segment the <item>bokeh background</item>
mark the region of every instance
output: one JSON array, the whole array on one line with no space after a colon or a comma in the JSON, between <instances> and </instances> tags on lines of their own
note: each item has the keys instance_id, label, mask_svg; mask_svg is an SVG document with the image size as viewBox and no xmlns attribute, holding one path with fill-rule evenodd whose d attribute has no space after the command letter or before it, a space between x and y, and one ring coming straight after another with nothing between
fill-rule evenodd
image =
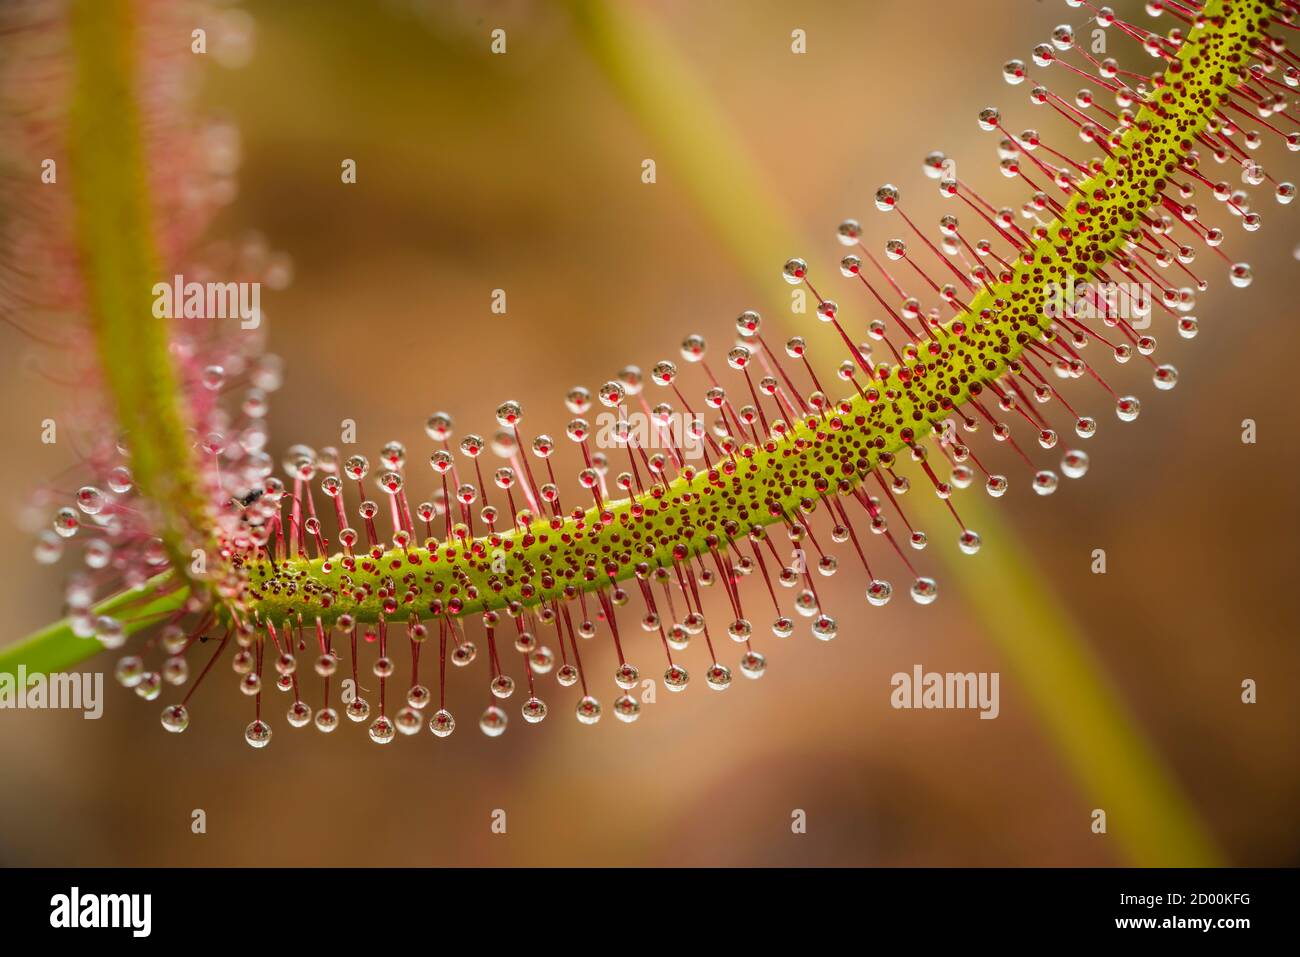
<instances>
[{"instance_id":1,"label":"bokeh background","mask_svg":"<svg viewBox=\"0 0 1300 957\"><path fill-rule=\"evenodd\" d=\"M250 708L224 667L198 696L186 735L164 734L154 705L110 685L103 721L57 712L0 712L0 864L170 865L1094 865L1199 861L1278 865L1300 863L1296 613L1297 445L1291 406L1296 348L1296 215L1263 196L1264 230L1250 237L1203 196L1258 278L1248 290L1228 290L1224 266L1204 252L1196 265L1215 282L1198 309L1202 333L1189 343L1156 317L1160 354L1182 372L1176 391L1156 394L1138 361L1107 376L1144 401L1140 421L1121 428L1100 393L1070 393L1100 419L1089 476L1042 500L1022 475L995 508L999 549L960 557L949 523L928 522L933 544L918 560L941 581L941 600L924 610L901 597L884 610L867 608L854 562L818 587L842 626L836 641L760 639L769 673L716 695L697 680L684 696L660 695L636 724L577 725L569 694L543 681L552 717L534 728L513 717L506 736L489 741L474 726L485 697L482 661L450 678L460 730L445 742L426 733L379 749L353 724L328 737L287 727L272 697L273 744L256 753L241 738ZM859 291L838 276L834 225L856 215L876 245L897 232L870 204L879 183L897 182L913 216L931 224L942 210L919 159L939 147L963 164L962 177L1009 201L1020 195L996 173L995 141L974 123L981 106L1000 104L1011 128L1055 128L999 70L1081 12L1049 0L631 3L577 12L562 3L332 2L250 3L252 55L241 69L207 69L202 102L241 131L240 192L212 232L233 239L255 230L293 259L295 280L285 292L264 294L271 347L286 358L287 378L272 410L273 446L338 444L338 422L354 418L366 455L391 438L407 442L419 483L430 411L451 411L460 431L490 432L499 400L520 399L534 429L561 432L565 389L597 385L629 361L647 368L697 330L725 348L740 309L762 309L773 338L823 332L790 311L781 261L802 254L854 322L867 316ZM35 565L17 503L64 464L39 441L39 421L60 409L60 390L29 370L24 340L0 328L0 436L11 508L0 511L3 640L12 640L60 615L62 574ZM1001 716L891 710L888 677L919 662L929 671L1001 671ZM583 651L604 700L612 702L612 654L602 637ZM657 642L637 633L630 659L657 674ZM1282 179L1290 159L1271 149L1262 161ZM1050 707L1081 694L1104 712ZM491 29L507 30L507 55L489 54ZM340 184L341 159L357 159L358 184ZM1107 550L1109 574L1089 573L1093 548ZM1091 834L1089 813L1107 808L1108 834ZM1242 679L1259 681L1258 704L1240 703ZM1037 642L1045 658L1084 666L1035 670ZM1242 419L1258 421L1258 444L1240 442ZM507 290L507 315L489 311L492 289ZM507 835L488 830L495 808L508 811ZM808 53L790 53L792 29L807 31ZM192 809L207 811L207 834L190 833ZM1125 64L1152 69L1139 50L1124 44ZM642 159L656 159L657 183L640 182ZM791 833L792 810L807 812L807 834ZM686 653L698 680L704 649ZM1082 84L1053 75L1062 94ZM112 672L109 654L85 666Z\"/></svg>"}]
</instances>

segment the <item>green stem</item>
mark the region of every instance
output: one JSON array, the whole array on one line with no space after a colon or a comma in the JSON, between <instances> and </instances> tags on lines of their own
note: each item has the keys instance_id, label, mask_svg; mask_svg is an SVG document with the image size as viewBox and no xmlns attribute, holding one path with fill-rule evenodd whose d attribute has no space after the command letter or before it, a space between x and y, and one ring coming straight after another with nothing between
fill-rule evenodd
<instances>
[{"instance_id":1,"label":"green stem","mask_svg":"<svg viewBox=\"0 0 1300 957\"><path fill-rule=\"evenodd\" d=\"M138 81L134 5L128 0L74 0L69 14L75 74L68 119L67 144L76 215L75 230L86 309L115 416L129 448L133 480L159 520L160 534L175 569L151 579L144 587L116 594L95 607L96 614L119 618L127 635L155 623L161 615L181 609L193 586L177 583L191 565L191 548L209 546L215 536L194 462L180 387L170 353L168 320L153 317L153 285L160 280L147 183L147 168L135 88ZM0 653L0 670L13 672L20 663L33 672L47 672L71 665L103 649L98 639L77 637L66 619L33 634Z\"/></svg>"},{"instance_id":2,"label":"green stem","mask_svg":"<svg viewBox=\"0 0 1300 957\"><path fill-rule=\"evenodd\" d=\"M1015 533L992 506L976 495L962 501L962 516L983 533L983 544L977 556L952 563L946 579L956 585L964 601L986 625L984 631L1010 666L1065 764L1081 786L1088 804L1077 813L1082 828L1092 807L1106 810L1111 839L1117 841L1128 859L1137 865L1168 867L1223 866L1222 856L1196 810L1109 679L1088 640L1033 567ZM952 521L939 499L920 495L918 515L935 526Z\"/></svg>"},{"instance_id":3,"label":"green stem","mask_svg":"<svg viewBox=\"0 0 1300 957\"><path fill-rule=\"evenodd\" d=\"M952 562L956 586L987 634L1012 664L1037 711L1089 798L1123 822L1119 840L1130 859L1140 865L1215 864L1220 858L1195 811L1110 686L1099 663L1065 611L1021 559L1015 531L975 496L963 501L962 511L986 542L975 562ZM759 289L766 288L771 270L805 240L752 159L753 153L733 136L727 117L657 22L634 4L588 0L570 0L579 37L635 115L655 138L665 160L659 166L677 175L715 231ZM841 346L825 325L814 323L798 332L837 351ZM942 503L921 497L936 520ZM1015 616L1015 627L1007 627L1008 614Z\"/></svg>"},{"instance_id":4,"label":"green stem","mask_svg":"<svg viewBox=\"0 0 1300 957\"><path fill-rule=\"evenodd\" d=\"M185 436L163 323L147 321L154 271L138 127L130 95L131 29L123 0L76 0L73 32L79 69L71 132L80 226L92 310L106 372L131 442L140 485L164 512L166 540L179 570L189 566L182 544L212 534ZM987 545L978 579L959 565L958 581L976 613L1020 672L1041 715L1089 792L1127 813L1125 846L1136 863L1212 863L1215 854L1194 813L1112 694L1082 639L1009 546ZM586 3L577 6L580 32L616 82L679 161L676 167L722 236L756 276L779 258L766 255L796 235L778 212L764 211L762 181L745 152L727 138L717 110L654 24L633 7ZM513 550L503 574L489 553L451 555L444 544L436 562L426 549L390 553L345 576L334 560L250 566L251 604L266 618L303 612L330 621L344 610L368 618L395 614L380 605L379 588L403 598L392 579L443 585L445 595L464 595L463 611L495 606L520 595L521 573L536 583L527 603L559 596L564 581L545 584L549 568L583 570L583 555L614 544L619 578L632 574L631 548L650 545L649 565L669 564L675 540L628 516L632 502L613 505L617 521L603 530L588 512L585 542L548 545L539 527L501 537ZM782 515L795 513L823 450L845 451L845 438L816 443L794 462L787 448L754 453L735 482L718 486L734 496L716 522L735 521L740 529L774 520L759 505L780 505ZM986 352L997 333L997 318L973 339L945 339L942 357L909 369L910 383L932 381L937 368L970 370L970 381L989 381L1003 374L1024 343ZM845 420L858 416L865 437L888 434L888 451L901 448L897 429L905 422L923 439L936 419L895 368L888 383L899 394L889 407L855 398ZM1143 113L1156 133L1129 134L1125 149L1137 154L1205 124L1201 102L1181 93L1166 119ZM92 652L77 645L63 625L47 629L0 658L0 663L70 663ZM1042 282L1023 270L999 292L1020 303L1021 322L1041 335ZM1152 198L1120 177L1121 187L1096 206L1147 208ZM180 607L188 588L151 599L127 627ZM1198 68L1197 81L1218 93L1232 80L1221 62ZM991 539L1011 538L980 505L966 504ZM772 499L765 486L783 465L789 469L787 488ZM855 480L876 466L879 452L865 447ZM665 493L675 508L684 506L681 477ZM1077 233L1083 219L1072 201L1063 222ZM1050 263L1053 243L1047 240L1035 246L1035 261ZM1098 251L1111 254L1125 242L1118 233L1098 244ZM655 87L645 84L637 61L654 64ZM690 487L692 510L715 490ZM981 293L970 306L973 313L992 304L993 295ZM585 590L604 584L598 575L572 583ZM1022 619L1016 630L1003 627L1009 609ZM1251 28L1238 16L1228 28L1248 33ZM697 553L706 546L698 535L688 548ZM815 427L807 423L796 431L806 440ZM619 542L624 528L637 542ZM964 383L954 401L969 397ZM119 609L127 596L105 603ZM1101 176L1114 176L1113 160Z\"/></svg>"},{"instance_id":5,"label":"green stem","mask_svg":"<svg viewBox=\"0 0 1300 957\"><path fill-rule=\"evenodd\" d=\"M76 236L87 312L99 353L100 365L119 426L129 447L133 480L160 519L160 534L175 567L182 575L191 565L191 549L209 547L215 536L186 430L188 422L170 352L168 320L153 317L153 286L161 280L149 199L147 167L136 95L139 68L133 4L128 0L75 0L71 8L71 37L76 73L69 113L67 146L76 208Z\"/></svg>"},{"instance_id":6,"label":"green stem","mask_svg":"<svg viewBox=\"0 0 1300 957\"><path fill-rule=\"evenodd\" d=\"M47 674L63 670L103 650L103 646L96 637L84 638L74 633L70 621L65 619L51 625L0 651L0 673L16 674L20 664L31 674L40 673ZM118 593L95 606L94 614L117 618L127 636L156 624L167 615L180 611L190 594L189 586L177 586L173 572L167 571L151 579L139 588Z\"/></svg>"}]
</instances>

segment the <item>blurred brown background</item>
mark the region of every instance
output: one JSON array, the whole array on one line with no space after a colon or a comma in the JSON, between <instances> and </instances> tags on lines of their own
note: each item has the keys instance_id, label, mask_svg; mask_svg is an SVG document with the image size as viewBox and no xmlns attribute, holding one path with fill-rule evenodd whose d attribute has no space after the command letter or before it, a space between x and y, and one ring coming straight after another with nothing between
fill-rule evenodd
<instances>
[{"instance_id":1,"label":"blurred brown background","mask_svg":"<svg viewBox=\"0 0 1300 957\"><path fill-rule=\"evenodd\" d=\"M605 864L1124 864L1114 811L1106 837L1089 833L1090 787L1069 771L990 634L1020 626L1014 606L995 624L979 619L946 580L957 556L950 527L935 527L921 562L945 590L924 610L901 594L887 609L867 609L854 562L819 587L842 632L833 643L767 637L765 611L753 615L769 673L718 696L702 685L703 648L685 655L697 678L683 696L663 692L632 727L612 719L612 654L583 649L608 713L594 729L571 718L572 696L543 679L552 717L533 728L518 720L519 693L508 703L512 728L494 741L477 732L486 670L450 675L458 733L442 742L425 733L380 749L351 723L330 737L289 728L273 695L274 742L258 753L241 740L250 709L224 666L198 696L186 735L164 734L154 705L111 686L101 722L70 713L0 712L0 864ZM721 349L741 308L762 308L777 338L814 320L783 315L779 257L762 289L706 218L673 162L659 158L656 185L640 183L641 160L669 155L595 62L559 3L252 3L256 52L244 69L207 72L205 103L240 127L244 146L239 196L213 232L233 237L254 228L294 258L294 286L264 297L273 349L286 357L288 376L271 413L274 446L337 444L340 419L355 418L365 454L396 437L410 447L415 482L427 482L423 419L439 407L456 416L458 430L491 433L496 402L517 397L535 430L562 431L564 390L597 385L628 361L647 368L696 330ZM1106 676L1230 863L1297 864L1296 625L1297 446L1292 421L1296 215L1263 196L1264 230L1249 238L1208 196L1199 201L1228 232L1233 257L1255 264L1253 287L1228 290L1225 267L1205 252L1195 265L1214 282L1199 308L1201 336L1186 343L1158 316L1159 355L1182 372L1176 392L1157 394L1137 362L1103 371L1144 403L1140 421L1121 428L1097 391L1068 393L1100 420L1088 478L1041 500L1020 480L997 507L1065 616L1078 623ZM979 107L999 103L1011 129L1051 125L999 71L1079 12L1056 2L915 0L909 3L672 2L635 7L661 28L727 119L737 149L760 170L768 192L754 204L781 209L797 231L781 255L804 255L852 320L866 315L862 298L836 272L835 224L857 215L876 245L896 232L871 206L877 184L897 182L914 217L933 223L941 204L919 161L937 147L960 159L964 178L1008 198L1018 195L997 176L994 140L974 123ZM39 420L59 409L59 390L23 372L23 342L0 329L6 487L15 498L62 467L39 441ZM888 676L918 663L938 671L1002 671L1001 718L982 722L970 711L892 711ZM63 574L30 561L31 536L8 509L0 589L8 641L59 616ZM659 650L639 632L630 659L657 676ZM1280 179L1293 177L1294 160L1270 149L1263 161ZM1095 547L1108 550L1109 575L1088 573ZM339 184L342 158L358 160L358 184ZM489 33L505 28L509 54L489 55ZM1240 704L1240 682L1259 681L1259 704ZM491 289L508 291L508 315L489 312ZM492 809L508 811L508 835L489 833ZM1240 421L1257 419L1259 444L1241 444ZM791 29L807 30L808 54L790 54ZM208 834L190 834L191 809L206 809ZM651 90L659 80L654 62L633 66ZM791 834L792 809L807 811L808 833ZM1125 65L1151 63L1127 45ZM1062 94L1081 84L1053 75Z\"/></svg>"}]
</instances>

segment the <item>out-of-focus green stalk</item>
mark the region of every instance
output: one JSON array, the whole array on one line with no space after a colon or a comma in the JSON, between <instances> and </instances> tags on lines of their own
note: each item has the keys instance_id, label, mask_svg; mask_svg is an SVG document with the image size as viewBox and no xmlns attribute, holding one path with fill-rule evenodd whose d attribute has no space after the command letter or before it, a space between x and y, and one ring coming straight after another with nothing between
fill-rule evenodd
<instances>
[{"instance_id":1,"label":"out-of-focus green stalk","mask_svg":"<svg viewBox=\"0 0 1300 957\"><path fill-rule=\"evenodd\" d=\"M49 674L63 670L103 650L104 646L96 637L84 638L76 634L69 620L64 619L38 631L18 642L0 649L0 674L16 675L20 664L30 674ZM187 584L177 584L175 574L169 570L152 578L140 588L121 592L96 605L93 610L95 615L115 617L120 621L124 634L128 636L155 624L183 608L191 592Z\"/></svg>"},{"instance_id":2,"label":"out-of-focus green stalk","mask_svg":"<svg viewBox=\"0 0 1300 957\"><path fill-rule=\"evenodd\" d=\"M190 569L192 546L211 546L214 531L186 432L187 420L169 346L167 320L154 317L152 290L159 277L136 87L138 79L136 5L130 0L73 0L68 11L74 77L68 116L67 141L76 220L77 247L87 313L109 398L130 447L133 480L159 516L161 536L174 570L153 578L146 593L128 589L98 605L96 614L132 616L122 623L128 634L181 607L192 588L188 583L172 584ZM63 669L103 649L99 641L77 637L66 619L38 631L0 651L0 670L13 674L21 663L32 674Z\"/></svg>"},{"instance_id":3,"label":"out-of-focus green stalk","mask_svg":"<svg viewBox=\"0 0 1300 957\"><path fill-rule=\"evenodd\" d=\"M977 556L960 556L948 563L943 581L952 582L1010 665L1064 761L1075 776L1090 806L1106 811L1108 836L1097 840L1116 840L1134 865L1169 867L1215 866L1223 863L1199 816L1111 684L1086 639L1050 587L1032 567L1016 532L979 493L960 499L961 517L981 533L982 545ZM934 530L954 527L943 503L931 494L908 495L909 513ZM913 488L929 487L924 477L918 477ZM1091 824L1081 813L1079 827Z\"/></svg>"},{"instance_id":4,"label":"out-of-focus green stalk","mask_svg":"<svg viewBox=\"0 0 1300 957\"><path fill-rule=\"evenodd\" d=\"M639 5L572 0L569 4L580 38L635 117L653 138L662 161L657 165L661 173L666 170L693 197L696 209L725 240L725 248L757 290L768 288L777 269L800 248L804 238L793 227L779 197L752 162L731 129L731 123L690 70L668 38Z\"/></svg>"},{"instance_id":5,"label":"out-of-focus green stalk","mask_svg":"<svg viewBox=\"0 0 1300 957\"><path fill-rule=\"evenodd\" d=\"M1013 531L975 495L962 499L963 514L986 542L976 560L952 562L950 576L987 634L1007 658L1091 806L1106 810L1109 834L1132 863L1145 866L1191 866L1220 864L1218 852L1190 803L1108 683L1101 668L1069 616L1020 555ZM569 4L579 37L632 112L654 138L665 167L682 183L757 290L767 288L773 271L794 251L810 246L779 205L779 200L733 132L728 120L652 16L635 3L573 0ZM922 511L931 519L939 519L937 501L927 501ZM812 338L826 333L819 323L799 332ZM1087 814L1081 814L1079 828L1089 827ZM826 345L840 348L832 335Z\"/></svg>"},{"instance_id":6,"label":"out-of-focus green stalk","mask_svg":"<svg viewBox=\"0 0 1300 957\"><path fill-rule=\"evenodd\" d=\"M194 461L187 418L170 349L168 321L153 315L153 287L160 279L137 92L139 77L137 5L129 0L73 0L68 14L74 65L67 138L80 271L86 310L117 423L128 439L134 482L160 518L160 534L178 574L188 574L192 547L212 545L213 525Z\"/></svg>"}]
</instances>

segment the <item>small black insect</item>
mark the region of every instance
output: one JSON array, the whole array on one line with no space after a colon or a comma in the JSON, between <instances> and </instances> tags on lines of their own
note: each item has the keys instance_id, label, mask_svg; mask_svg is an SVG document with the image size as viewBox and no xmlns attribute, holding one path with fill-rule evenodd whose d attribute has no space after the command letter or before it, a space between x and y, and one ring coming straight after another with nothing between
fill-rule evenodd
<instances>
[{"instance_id":1,"label":"small black insect","mask_svg":"<svg viewBox=\"0 0 1300 957\"><path fill-rule=\"evenodd\" d=\"M238 504L243 508L249 507L261 497L264 493L264 489L255 489L242 497L235 497L232 502Z\"/></svg>"}]
</instances>

